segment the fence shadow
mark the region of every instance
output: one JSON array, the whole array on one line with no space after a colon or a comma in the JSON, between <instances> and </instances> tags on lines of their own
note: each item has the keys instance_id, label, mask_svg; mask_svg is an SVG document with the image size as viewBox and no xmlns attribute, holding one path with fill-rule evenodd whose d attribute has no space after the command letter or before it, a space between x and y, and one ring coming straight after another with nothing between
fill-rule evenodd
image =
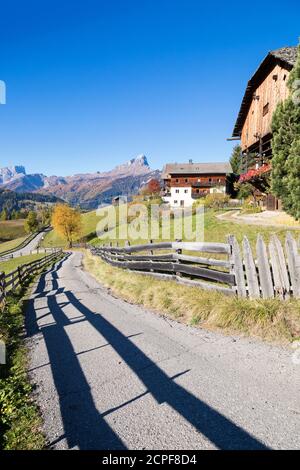
<instances>
[{"instance_id":1,"label":"fence shadow","mask_svg":"<svg viewBox=\"0 0 300 470\"><path fill-rule=\"evenodd\" d=\"M79 298L69 291L58 289L57 293L64 293L66 300L61 305L58 301L55 291L47 296L48 307L53 317L55 323L38 329L36 321L36 314L32 301L27 312L27 330L29 335L41 331L45 340L54 381L58 396L65 437L69 448L76 447L80 449L126 449L125 445L119 437L104 420L104 416L110 413L105 412L101 415L95 406L89 385L82 370L80 363L64 327L71 323L61 308L67 304L71 305L85 318L80 321L88 321L107 341L145 386L147 391L134 399L138 399L149 392L158 404L166 403L170 406L219 449L267 449L265 445L249 433L174 381L174 377L168 377L166 373L141 350L124 335L99 312L93 312L82 303ZM45 285L42 280L35 291L38 296L42 296ZM50 275L57 280L57 274L55 270ZM79 395L83 396L81 400L77 400Z\"/></svg>"},{"instance_id":2,"label":"fence shadow","mask_svg":"<svg viewBox=\"0 0 300 470\"><path fill-rule=\"evenodd\" d=\"M170 406L220 449L266 449L265 445L217 411L199 399L175 382L133 343L116 328L102 316L100 312L95 313L90 310L84 305L80 301L72 292L67 291L65 294L69 300L70 304L74 306L89 322L109 343L142 382L158 404L166 403Z\"/></svg>"},{"instance_id":3,"label":"fence shadow","mask_svg":"<svg viewBox=\"0 0 300 470\"><path fill-rule=\"evenodd\" d=\"M63 424L63 435L54 440L52 444L56 443L65 438L68 448L77 448L83 450L105 450L110 449L125 450L126 448L122 441L106 422L95 406L89 385L84 375L78 358L64 327L70 323L58 303L55 295L49 295L47 299L48 307L55 323L38 329L33 301L27 308L27 331L29 335L41 332L45 341L55 387L58 395L61 417Z\"/></svg>"}]
</instances>

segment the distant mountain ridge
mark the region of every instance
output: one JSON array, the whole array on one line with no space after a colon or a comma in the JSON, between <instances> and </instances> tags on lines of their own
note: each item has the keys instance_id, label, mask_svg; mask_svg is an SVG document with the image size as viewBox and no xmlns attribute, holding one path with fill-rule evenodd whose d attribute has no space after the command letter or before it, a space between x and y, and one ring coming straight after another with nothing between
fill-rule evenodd
<instances>
[{"instance_id":1,"label":"distant mountain ridge","mask_svg":"<svg viewBox=\"0 0 300 470\"><path fill-rule=\"evenodd\" d=\"M6 209L10 213L14 210L18 211L27 210L36 210L41 207L46 206L52 205L63 201L53 195L47 195L38 193L28 192L17 193L17 192L5 189L0 186L0 211Z\"/></svg>"},{"instance_id":2,"label":"distant mountain ridge","mask_svg":"<svg viewBox=\"0 0 300 470\"><path fill-rule=\"evenodd\" d=\"M79 205L83 208L90 209L96 208L99 204L111 202L111 198L118 195L125 195L130 196L138 192L138 190L152 178L161 178L161 171L151 169L145 155L140 155L118 166L109 171L92 173L80 174L65 177L57 176L46 176L42 174L26 174L24 166L16 166L0 169L0 188L4 188L12 190L18 193L29 192L37 192L43 194L53 195L66 201L74 205Z\"/></svg>"}]
</instances>

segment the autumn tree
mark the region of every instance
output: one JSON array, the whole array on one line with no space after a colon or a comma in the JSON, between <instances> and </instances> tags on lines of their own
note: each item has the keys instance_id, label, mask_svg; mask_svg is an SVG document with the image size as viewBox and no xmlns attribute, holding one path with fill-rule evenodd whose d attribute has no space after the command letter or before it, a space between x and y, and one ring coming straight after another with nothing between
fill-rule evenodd
<instances>
[{"instance_id":1,"label":"autumn tree","mask_svg":"<svg viewBox=\"0 0 300 470\"><path fill-rule=\"evenodd\" d=\"M157 179L153 178L146 184L148 185L144 186L141 192L141 194L149 196L153 196L154 195L159 194L161 187L160 188L160 183Z\"/></svg>"},{"instance_id":2,"label":"autumn tree","mask_svg":"<svg viewBox=\"0 0 300 470\"><path fill-rule=\"evenodd\" d=\"M72 247L73 242L80 237L82 231L81 216L79 211L67 205L63 204L59 204L55 206L52 216L51 223L54 229L66 242L69 248Z\"/></svg>"},{"instance_id":3,"label":"autumn tree","mask_svg":"<svg viewBox=\"0 0 300 470\"><path fill-rule=\"evenodd\" d=\"M39 221L38 223L37 213L33 211L30 211L24 223L24 227L26 232L29 233L33 233L37 231L39 227Z\"/></svg>"}]
</instances>

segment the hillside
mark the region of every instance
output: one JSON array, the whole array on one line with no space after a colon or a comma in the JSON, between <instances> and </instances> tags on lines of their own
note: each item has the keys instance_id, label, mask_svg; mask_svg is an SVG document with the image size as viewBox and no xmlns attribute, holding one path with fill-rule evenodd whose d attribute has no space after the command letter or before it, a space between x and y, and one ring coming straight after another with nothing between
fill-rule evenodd
<instances>
[{"instance_id":1,"label":"hillside","mask_svg":"<svg viewBox=\"0 0 300 470\"><path fill-rule=\"evenodd\" d=\"M64 200L73 205L79 205L81 208L89 210L97 208L99 204L111 202L112 197L119 195L125 195L130 196L138 192L138 190L152 178L160 178L160 171L151 169L145 156L141 155L106 172L102 172L79 174L64 177L60 176L46 176L42 174L26 174L25 168L21 166L0 169L0 187L13 190L18 193L31 192L51 196L55 196Z\"/></svg>"},{"instance_id":2,"label":"hillside","mask_svg":"<svg viewBox=\"0 0 300 470\"><path fill-rule=\"evenodd\" d=\"M0 211L5 208L9 213L13 210L19 211L22 209L30 210L34 210L38 207L55 203L60 202L60 199L53 195L48 195L28 192L20 193L6 189L0 188Z\"/></svg>"},{"instance_id":3,"label":"hillside","mask_svg":"<svg viewBox=\"0 0 300 470\"><path fill-rule=\"evenodd\" d=\"M22 242L24 238L28 236L25 231L24 224L24 219L20 219L16 220L10 220L0 221L0 241L1 245L0 248L0 252L13 248ZM18 240L14 245L10 243L11 240Z\"/></svg>"}]
</instances>

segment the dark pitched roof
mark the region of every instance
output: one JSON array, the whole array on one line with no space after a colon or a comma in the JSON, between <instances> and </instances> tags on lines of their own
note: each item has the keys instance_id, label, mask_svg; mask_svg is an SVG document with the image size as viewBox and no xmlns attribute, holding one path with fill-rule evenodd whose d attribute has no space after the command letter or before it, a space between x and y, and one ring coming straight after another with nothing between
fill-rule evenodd
<instances>
[{"instance_id":1,"label":"dark pitched roof","mask_svg":"<svg viewBox=\"0 0 300 470\"><path fill-rule=\"evenodd\" d=\"M257 87L270 72L276 63L279 63L288 70L292 69L296 61L297 55L297 46L293 46L291 47L285 47L269 52L247 84L246 90L242 102L232 135L234 137L239 137L248 111L252 100L253 93Z\"/></svg>"},{"instance_id":2,"label":"dark pitched roof","mask_svg":"<svg viewBox=\"0 0 300 470\"><path fill-rule=\"evenodd\" d=\"M227 174L232 173L232 169L229 162L214 162L210 163L182 163L166 164L163 169L162 174L162 178L167 178L171 174Z\"/></svg>"}]
</instances>

